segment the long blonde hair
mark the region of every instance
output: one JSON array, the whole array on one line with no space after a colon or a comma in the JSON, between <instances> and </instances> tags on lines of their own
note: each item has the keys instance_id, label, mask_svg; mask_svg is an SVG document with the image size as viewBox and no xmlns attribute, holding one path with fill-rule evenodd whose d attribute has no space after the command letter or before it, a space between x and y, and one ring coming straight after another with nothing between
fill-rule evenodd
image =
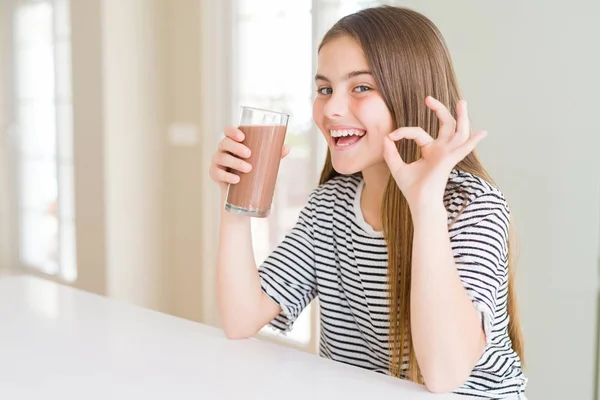
<instances>
[{"instance_id":1,"label":"long blonde hair","mask_svg":"<svg viewBox=\"0 0 600 400\"><path fill-rule=\"evenodd\" d=\"M419 126L436 138L439 128L438 117L423 104L426 96L431 95L446 105L456 119L456 106L461 97L450 55L441 33L429 19L417 12L404 8L381 6L360 11L342 18L325 35L319 47L319 51L326 43L340 36L349 36L361 45L379 91L392 115L395 127ZM413 224L407 202L391 176L386 187L381 206L381 221L388 250L388 277L390 297L390 330L389 335L390 373L417 382L422 382L411 337L410 314L411 264L413 239ZM518 315L513 262L511 258L512 251L513 231L511 227L509 235L508 301L509 333L513 348L523 361L523 339ZM455 167L460 170L471 173L493 184L492 180L482 165L476 153L472 152ZM420 159L420 151L414 142L404 140L397 143L397 147L404 161L409 163ZM320 179L321 185L339 174L333 169L329 151ZM401 371L404 343L409 345L407 372Z\"/></svg>"}]
</instances>

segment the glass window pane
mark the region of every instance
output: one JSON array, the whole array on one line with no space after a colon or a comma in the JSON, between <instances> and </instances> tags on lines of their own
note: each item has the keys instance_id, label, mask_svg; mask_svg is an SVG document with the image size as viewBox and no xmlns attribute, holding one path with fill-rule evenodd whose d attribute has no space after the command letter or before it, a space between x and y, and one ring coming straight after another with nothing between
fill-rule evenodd
<instances>
[{"instance_id":1,"label":"glass window pane","mask_svg":"<svg viewBox=\"0 0 600 400\"><path fill-rule=\"evenodd\" d=\"M42 102L28 101L30 102L22 102L17 105L18 135L19 151L27 157L39 157L52 158L56 157L56 131L54 103L46 101Z\"/></svg>"},{"instance_id":2,"label":"glass window pane","mask_svg":"<svg viewBox=\"0 0 600 400\"><path fill-rule=\"evenodd\" d=\"M238 28L237 44L238 62L242 67L238 70L239 93L244 97L268 97L272 99L293 96L307 98L311 96L312 43L310 39L312 30L311 14L307 11L300 14L285 14L274 16L262 14L240 21ZM297 3L310 3L305 0Z\"/></svg>"},{"instance_id":3,"label":"glass window pane","mask_svg":"<svg viewBox=\"0 0 600 400\"><path fill-rule=\"evenodd\" d=\"M16 51L16 95L18 100L39 100L54 101L55 93L54 85L55 81L54 60L54 47L50 44L42 44L44 45L27 46Z\"/></svg>"},{"instance_id":4,"label":"glass window pane","mask_svg":"<svg viewBox=\"0 0 600 400\"><path fill-rule=\"evenodd\" d=\"M380 1L368 0L325 0L317 2L317 10L314 10L313 14L313 18L315 18L316 33L316 38L319 42L324 35L338 20L344 16L365 8L376 6L382 2Z\"/></svg>"},{"instance_id":5,"label":"glass window pane","mask_svg":"<svg viewBox=\"0 0 600 400\"><path fill-rule=\"evenodd\" d=\"M42 159L34 160L22 158L19 167L20 177L19 181L20 191L19 202L21 212L51 213L56 214L57 198L57 187L56 164L53 160L46 160Z\"/></svg>"},{"instance_id":6,"label":"glass window pane","mask_svg":"<svg viewBox=\"0 0 600 400\"><path fill-rule=\"evenodd\" d=\"M280 43L270 41L273 33L272 28L279 29L281 26L281 21L277 20L269 24L259 23L255 20L250 20L245 22L241 22L239 28L239 38L245 38L238 42L238 51L239 63L244 66L239 70L240 74L239 85L238 89L242 95L246 94L257 95L273 98L283 95L281 84L282 84L281 74L277 74L277 70L283 67L284 60L277 58L273 53L278 50Z\"/></svg>"},{"instance_id":7,"label":"glass window pane","mask_svg":"<svg viewBox=\"0 0 600 400\"><path fill-rule=\"evenodd\" d=\"M250 17L263 16L270 19L271 17L292 14L299 14L310 11L311 5L311 1L303 0L292 1L270 0L238 0L238 13L244 17Z\"/></svg>"},{"instance_id":8,"label":"glass window pane","mask_svg":"<svg viewBox=\"0 0 600 400\"><path fill-rule=\"evenodd\" d=\"M257 266L261 265L271 252L269 228L269 223L268 219L264 218L251 218L251 232L253 239L253 246L254 250L255 260Z\"/></svg>"},{"instance_id":9,"label":"glass window pane","mask_svg":"<svg viewBox=\"0 0 600 400\"><path fill-rule=\"evenodd\" d=\"M289 132L295 135L305 135L309 133L313 125L312 111L313 101L313 96L310 95L305 97L295 96L288 101L288 108L290 109ZM312 83L311 81L309 88L310 90L312 87Z\"/></svg>"},{"instance_id":10,"label":"glass window pane","mask_svg":"<svg viewBox=\"0 0 600 400\"><path fill-rule=\"evenodd\" d=\"M377 6L381 2L376 0L343 0L337 2L338 14L341 16L339 17L353 13L361 9Z\"/></svg>"},{"instance_id":11,"label":"glass window pane","mask_svg":"<svg viewBox=\"0 0 600 400\"><path fill-rule=\"evenodd\" d=\"M40 160L32 161L23 158L19 166L20 176L19 183L20 187L19 206L19 243L20 261L24 265L38 269L44 273L55 274L58 270L58 236L56 163L52 160Z\"/></svg>"},{"instance_id":12,"label":"glass window pane","mask_svg":"<svg viewBox=\"0 0 600 400\"><path fill-rule=\"evenodd\" d=\"M74 168L72 163L68 162L61 162L59 166L59 195L58 199L59 213L60 220L72 220L75 218L74 197Z\"/></svg>"},{"instance_id":13,"label":"glass window pane","mask_svg":"<svg viewBox=\"0 0 600 400\"><path fill-rule=\"evenodd\" d=\"M71 62L69 0L17 1L14 26L15 42L15 100L19 143L17 157L18 170L19 240L19 251L21 262L26 266L33 267L50 274L60 273L63 279L76 280L74 206L73 135L71 93Z\"/></svg>"},{"instance_id":14,"label":"glass window pane","mask_svg":"<svg viewBox=\"0 0 600 400\"><path fill-rule=\"evenodd\" d=\"M75 228L73 220L60 219L60 273L63 278L68 281L74 281L77 279L76 256L76 244Z\"/></svg>"},{"instance_id":15,"label":"glass window pane","mask_svg":"<svg viewBox=\"0 0 600 400\"><path fill-rule=\"evenodd\" d=\"M35 268L47 274L56 274L58 271L58 222L55 215L49 210L44 213L21 213L19 230L20 234L20 260L23 265Z\"/></svg>"},{"instance_id":16,"label":"glass window pane","mask_svg":"<svg viewBox=\"0 0 600 400\"><path fill-rule=\"evenodd\" d=\"M308 151L301 154L291 155L281 162L277 183L274 204L277 208L276 215L278 219L276 228L279 234L283 235L292 229L299 215L300 211L306 204L310 191L316 187L317 183L316 178L307 172L311 171L312 159ZM308 171L305 173L299 173L299 171Z\"/></svg>"},{"instance_id":17,"label":"glass window pane","mask_svg":"<svg viewBox=\"0 0 600 400\"><path fill-rule=\"evenodd\" d=\"M39 43L51 43L53 38L53 23L52 6L46 1L41 1L37 2L23 3L18 5L17 11L15 15L15 39L19 46L29 45Z\"/></svg>"}]
</instances>

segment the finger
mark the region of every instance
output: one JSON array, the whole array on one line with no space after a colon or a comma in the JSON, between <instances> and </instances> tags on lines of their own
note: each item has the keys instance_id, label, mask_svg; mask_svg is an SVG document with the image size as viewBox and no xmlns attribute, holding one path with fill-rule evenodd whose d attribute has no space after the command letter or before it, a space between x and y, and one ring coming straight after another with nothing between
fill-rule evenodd
<instances>
[{"instance_id":1,"label":"finger","mask_svg":"<svg viewBox=\"0 0 600 400\"><path fill-rule=\"evenodd\" d=\"M481 142L487 135L487 131L481 130L483 131L479 131L470 137L465 143L454 150L457 159L456 163L460 162L463 159L475 149L479 142Z\"/></svg>"},{"instance_id":2,"label":"finger","mask_svg":"<svg viewBox=\"0 0 600 400\"><path fill-rule=\"evenodd\" d=\"M457 127L455 137L459 138L463 142L469 139L470 129L470 124L468 116L467 104L465 100L460 100L457 104Z\"/></svg>"},{"instance_id":3,"label":"finger","mask_svg":"<svg viewBox=\"0 0 600 400\"><path fill-rule=\"evenodd\" d=\"M394 173L406 165L402 159L396 146L395 142L389 137L384 137L384 148L383 155L386 162L391 172Z\"/></svg>"},{"instance_id":4,"label":"finger","mask_svg":"<svg viewBox=\"0 0 600 400\"><path fill-rule=\"evenodd\" d=\"M214 168L211 172L211 177L215 182L219 183L223 183L234 184L239 183L240 179L238 175L229 172L223 169L218 168Z\"/></svg>"},{"instance_id":5,"label":"finger","mask_svg":"<svg viewBox=\"0 0 600 400\"><path fill-rule=\"evenodd\" d=\"M234 126L227 126L224 130L224 132L225 136L230 138L237 142L241 142L245 139L245 135L244 134L241 130Z\"/></svg>"},{"instance_id":6,"label":"finger","mask_svg":"<svg viewBox=\"0 0 600 400\"><path fill-rule=\"evenodd\" d=\"M426 104L429 108L435 112L437 116L440 121L440 126L438 134L438 137L440 137L448 139L452 137L455 132L456 126L456 122L454 118L451 113L445 105L436 99L429 95L426 99Z\"/></svg>"},{"instance_id":7,"label":"finger","mask_svg":"<svg viewBox=\"0 0 600 400\"><path fill-rule=\"evenodd\" d=\"M286 157L290 152L290 147L288 145L284 145L282 149L281 159L282 157L282 159Z\"/></svg>"},{"instance_id":8,"label":"finger","mask_svg":"<svg viewBox=\"0 0 600 400\"><path fill-rule=\"evenodd\" d=\"M404 127L398 129L394 131L389 135L390 139L394 140L407 139L414 140L420 148L424 147L432 143L434 140L426 131L419 127Z\"/></svg>"},{"instance_id":9,"label":"finger","mask_svg":"<svg viewBox=\"0 0 600 400\"><path fill-rule=\"evenodd\" d=\"M220 152L215 155L214 161L213 159L215 165L222 168L230 168L234 170L246 173L250 171L252 167L249 163L234 156L228 153Z\"/></svg>"},{"instance_id":10,"label":"finger","mask_svg":"<svg viewBox=\"0 0 600 400\"><path fill-rule=\"evenodd\" d=\"M229 137L225 137L218 145L218 149L223 152L228 152L238 157L247 158L251 155L251 151L248 147L243 144L236 141Z\"/></svg>"}]
</instances>

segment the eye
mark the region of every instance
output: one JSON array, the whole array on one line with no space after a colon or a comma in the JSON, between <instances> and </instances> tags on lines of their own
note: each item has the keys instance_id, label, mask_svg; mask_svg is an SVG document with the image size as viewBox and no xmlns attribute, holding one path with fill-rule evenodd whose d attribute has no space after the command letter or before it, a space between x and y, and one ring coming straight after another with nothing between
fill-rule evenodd
<instances>
[{"instance_id":1,"label":"eye","mask_svg":"<svg viewBox=\"0 0 600 400\"><path fill-rule=\"evenodd\" d=\"M328 87L321 87L317 89L317 93L320 95L328 95L332 94L333 91L332 88Z\"/></svg>"},{"instance_id":2,"label":"eye","mask_svg":"<svg viewBox=\"0 0 600 400\"><path fill-rule=\"evenodd\" d=\"M360 85L356 87L355 87L353 91L358 93L362 93L367 92L372 90L372 88L368 86L364 85Z\"/></svg>"}]
</instances>

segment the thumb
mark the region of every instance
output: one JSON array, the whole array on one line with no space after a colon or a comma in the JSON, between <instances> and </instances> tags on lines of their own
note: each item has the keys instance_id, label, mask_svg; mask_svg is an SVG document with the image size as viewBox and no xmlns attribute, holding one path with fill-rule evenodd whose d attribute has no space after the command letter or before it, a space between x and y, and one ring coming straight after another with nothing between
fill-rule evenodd
<instances>
[{"instance_id":1,"label":"thumb","mask_svg":"<svg viewBox=\"0 0 600 400\"><path fill-rule=\"evenodd\" d=\"M290 153L290 148L289 146L284 144L284 146L282 148L281 158L283 159L284 158Z\"/></svg>"},{"instance_id":2,"label":"thumb","mask_svg":"<svg viewBox=\"0 0 600 400\"><path fill-rule=\"evenodd\" d=\"M384 139L384 146L383 155L386 162L393 175L400 169L406 165L402 159L395 145L395 142L387 136Z\"/></svg>"}]
</instances>

